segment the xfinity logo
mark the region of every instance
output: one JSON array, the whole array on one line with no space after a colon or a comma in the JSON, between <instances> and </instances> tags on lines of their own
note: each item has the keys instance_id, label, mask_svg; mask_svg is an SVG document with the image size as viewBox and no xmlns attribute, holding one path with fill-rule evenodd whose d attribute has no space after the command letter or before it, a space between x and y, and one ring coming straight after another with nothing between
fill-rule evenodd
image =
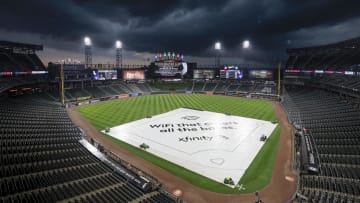
<instances>
[{"instance_id":1,"label":"xfinity logo","mask_svg":"<svg viewBox=\"0 0 360 203\"><path fill-rule=\"evenodd\" d=\"M185 117L181 117L181 119L190 120L196 120L200 118L199 116L183 116Z\"/></svg>"}]
</instances>

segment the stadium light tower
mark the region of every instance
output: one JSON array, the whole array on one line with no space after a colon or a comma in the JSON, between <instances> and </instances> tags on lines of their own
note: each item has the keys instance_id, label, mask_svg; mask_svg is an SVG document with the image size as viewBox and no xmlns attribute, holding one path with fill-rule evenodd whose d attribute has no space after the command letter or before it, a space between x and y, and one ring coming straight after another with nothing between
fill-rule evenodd
<instances>
[{"instance_id":1,"label":"stadium light tower","mask_svg":"<svg viewBox=\"0 0 360 203\"><path fill-rule=\"evenodd\" d=\"M221 44L220 42L216 42L214 46L215 52L215 65L216 67L220 66L220 54L221 48L222 50Z\"/></svg>"},{"instance_id":2,"label":"stadium light tower","mask_svg":"<svg viewBox=\"0 0 360 203\"><path fill-rule=\"evenodd\" d=\"M92 43L90 38L89 37L85 37L84 39L85 51L85 67L87 68L92 65L92 50L91 52L92 47Z\"/></svg>"},{"instance_id":3,"label":"stadium light tower","mask_svg":"<svg viewBox=\"0 0 360 203\"><path fill-rule=\"evenodd\" d=\"M116 67L119 68L119 67L122 68L122 60L123 58L122 53L123 45L122 47L122 42L119 40L117 40L115 44L116 50Z\"/></svg>"}]
</instances>

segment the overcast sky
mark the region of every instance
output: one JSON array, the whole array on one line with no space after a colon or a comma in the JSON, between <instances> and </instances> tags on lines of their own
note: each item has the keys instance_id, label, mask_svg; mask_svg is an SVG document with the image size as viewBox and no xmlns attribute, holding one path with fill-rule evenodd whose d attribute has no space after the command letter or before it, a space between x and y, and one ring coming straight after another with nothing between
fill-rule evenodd
<instances>
[{"instance_id":1,"label":"overcast sky","mask_svg":"<svg viewBox=\"0 0 360 203\"><path fill-rule=\"evenodd\" d=\"M1 0L0 7L0 40L6 40L30 43L43 44L45 49L39 53L44 63L69 58L84 60L83 38L88 35L93 41L93 63L115 63L115 54L114 45L117 38L124 43L124 63L138 64L148 63L147 59L153 60L154 53L168 51L176 51L184 53L186 60L206 64L214 64L214 43L219 40L223 46L221 63L273 63L281 58L286 58L285 49L292 47L300 47L325 44L360 36L360 0L215 0L211 1L189 0L53 0ZM243 40L250 40L251 45L250 49L244 50L241 45Z\"/></svg>"}]
</instances>

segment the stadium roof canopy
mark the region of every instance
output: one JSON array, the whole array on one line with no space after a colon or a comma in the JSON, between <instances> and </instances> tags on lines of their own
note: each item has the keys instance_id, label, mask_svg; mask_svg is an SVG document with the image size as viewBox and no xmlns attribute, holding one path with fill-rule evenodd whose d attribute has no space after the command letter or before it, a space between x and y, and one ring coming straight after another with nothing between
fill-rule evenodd
<instances>
[{"instance_id":1,"label":"stadium roof canopy","mask_svg":"<svg viewBox=\"0 0 360 203\"><path fill-rule=\"evenodd\" d=\"M38 51L42 51L43 49L43 45L38 45L22 43L6 41L0 41L0 48L3 49L18 49L27 50Z\"/></svg>"},{"instance_id":2,"label":"stadium roof canopy","mask_svg":"<svg viewBox=\"0 0 360 203\"><path fill-rule=\"evenodd\" d=\"M286 68L291 69L319 69L317 68L326 69L344 69L342 70L350 69L354 67L357 69L359 68L360 60L360 37L355 38L331 44L326 45L309 47L301 48L287 49L286 51L289 55Z\"/></svg>"}]
</instances>

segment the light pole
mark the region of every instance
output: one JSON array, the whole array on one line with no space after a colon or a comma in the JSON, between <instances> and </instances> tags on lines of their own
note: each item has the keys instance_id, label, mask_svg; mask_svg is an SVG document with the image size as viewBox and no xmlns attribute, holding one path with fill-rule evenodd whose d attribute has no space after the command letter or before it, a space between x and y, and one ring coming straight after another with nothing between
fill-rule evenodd
<instances>
[{"instance_id":1,"label":"light pole","mask_svg":"<svg viewBox=\"0 0 360 203\"><path fill-rule=\"evenodd\" d=\"M119 40L117 40L115 44L116 50L116 68L122 68L122 63L123 57L122 53L123 45L121 41Z\"/></svg>"},{"instance_id":2,"label":"light pole","mask_svg":"<svg viewBox=\"0 0 360 203\"><path fill-rule=\"evenodd\" d=\"M214 46L215 54L215 67L221 66L220 65L220 54L221 48L222 50L221 44L220 42L216 42Z\"/></svg>"},{"instance_id":3,"label":"light pole","mask_svg":"<svg viewBox=\"0 0 360 203\"><path fill-rule=\"evenodd\" d=\"M89 37L85 37L84 39L85 49L85 64L86 68L87 68L92 65L92 50L91 52L92 47L92 43L90 38Z\"/></svg>"}]
</instances>

